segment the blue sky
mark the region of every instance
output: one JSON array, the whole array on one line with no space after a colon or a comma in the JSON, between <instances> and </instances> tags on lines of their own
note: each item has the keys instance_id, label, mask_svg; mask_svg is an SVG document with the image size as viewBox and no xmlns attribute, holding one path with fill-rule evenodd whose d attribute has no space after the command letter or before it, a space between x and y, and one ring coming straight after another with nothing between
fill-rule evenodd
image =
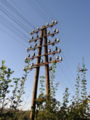
<instances>
[{"instance_id":1,"label":"blue sky","mask_svg":"<svg viewBox=\"0 0 90 120\"><path fill-rule=\"evenodd\" d=\"M63 62L58 64L56 74L56 81L60 81L60 85L57 94L57 99L61 98L65 88L69 87L71 93L75 92L74 91L74 86L76 75L76 70L79 63L82 63L82 58L84 57L85 58L85 62L88 70L87 75L88 88L88 92L90 95L90 90L89 86L90 82L90 69L89 71L90 65L89 63L90 59L89 53L90 47L90 0L39 0L0 0L0 62L3 58L4 59L6 60L6 64L14 70L15 70L15 75L20 77L23 73L22 69L25 66L24 59L27 55L26 49L29 45L28 40L29 40L31 36L29 34L30 31L38 26L38 27L47 23L48 22L50 23L52 19L56 19L60 23L55 28L59 28L60 32L58 36L61 40L60 46L58 46L62 49L62 53L59 55L63 57ZM28 105L31 101L32 90L33 84L34 75L34 71L30 72L30 76L26 82L25 89L26 92L24 100L25 98L25 101L28 97L27 108L29 108L29 105ZM43 73L44 75L44 71L43 69ZM11 8L14 7L13 9Z\"/></svg>"}]
</instances>

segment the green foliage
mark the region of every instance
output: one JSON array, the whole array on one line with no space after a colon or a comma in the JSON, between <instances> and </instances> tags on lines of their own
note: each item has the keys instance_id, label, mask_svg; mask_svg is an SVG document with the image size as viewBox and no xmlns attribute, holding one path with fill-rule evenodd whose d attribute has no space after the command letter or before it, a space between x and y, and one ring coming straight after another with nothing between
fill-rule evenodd
<instances>
[{"instance_id":1,"label":"green foliage","mask_svg":"<svg viewBox=\"0 0 90 120\"><path fill-rule=\"evenodd\" d=\"M87 117L88 103L87 86L86 75L87 68L86 70L85 64L82 64L82 66L78 68L78 73L77 74L75 87L76 87L75 97L74 98L76 99L72 99L72 103L69 107L69 118L70 120L75 119L81 119L85 118L86 120Z\"/></svg>"},{"instance_id":2,"label":"green foliage","mask_svg":"<svg viewBox=\"0 0 90 120\"><path fill-rule=\"evenodd\" d=\"M24 87L25 81L27 77L27 72L24 72L26 73L22 76L24 77L18 78L13 78L14 83L12 84L14 84L13 86L14 90L13 88L11 99L10 97L11 103L10 108L14 109L15 110L19 108L21 103L22 103L22 96L24 93Z\"/></svg>"},{"instance_id":3,"label":"green foliage","mask_svg":"<svg viewBox=\"0 0 90 120\"><path fill-rule=\"evenodd\" d=\"M48 100L45 94L45 77L43 76L40 77L40 81L41 85L40 83L41 86L40 91L40 95L39 95L37 100L36 101L37 105L36 116L36 120L50 120L48 119L53 120L58 119L58 116L56 115L58 112L60 104L60 102L55 99L55 95L57 88L56 90L57 86L57 85L54 80L55 80L55 74L56 64L54 64L53 63L52 68L50 71L50 97Z\"/></svg>"},{"instance_id":4,"label":"green foliage","mask_svg":"<svg viewBox=\"0 0 90 120\"><path fill-rule=\"evenodd\" d=\"M0 68L0 120L6 120L6 118L10 120L11 117L11 120L19 120L17 119L16 118L17 115L14 114L15 111L15 114L17 110L18 111L20 106L22 102L22 96L24 93L24 87L25 81L27 77L28 72L26 71L25 71L23 76L20 78L11 78L11 75L15 72L13 71L5 65L5 61L3 59L2 64Z\"/></svg>"},{"instance_id":5,"label":"green foliage","mask_svg":"<svg viewBox=\"0 0 90 120\"><path fill-rule=\"evenodd\" d=\"M51 88L51 92L50 99L47 100L46 96L44 95L45 89L43 88L45 88L44 84L45 80L44 81L45 77L40 77L42 78L41 81L41 93L36 101L37 105L36 116L36 120L50 120L48 119L53 120L80 120L87 119L88 103L88 98L85 96L87 96L86 87L87 89L86 79L85 74L86 76L86 71L81 71L79 70L85 69L84 66L80 68L78 68L78 72L77 74L75 86L76 90L75 91L75 95L73 99L72 97L72 102L69 101L69 90L70 89L66 88L63 96L63 101L62 103L56 100L55 97L56 92L57 88L57 85L56 87L54 82L55 76L55 70L56 68L55 63L52 67L52 71L50 71L50 76L51 74L50 78L51 82L50 81Z\"/></svg>"},{"instance_id":6,"label":"green foliage","mask_svg":"<svg viewBox=\"0 0 90 120\"><path fill-rule=\"evenodd\" d=\"M6 67L5 65L5 61L2 61L2 64L0 68L0 103L1 113L5 107L6 105L7 107L7 102L5 101L8 101L8 97L7 96L10 92L9 88L11 81L10 77L13 72L11 69Z\"/></svg>"},{"instance_id":7,"label":"green foliage","mask_svg":"<svg viewBox=\"0 0 90 120\"><path fill-rule=\"evenodd\" d=\"M50 85L51 91L49 100L45 94L45 76L41 76L40 79L41 86L40 89L40 93L37 99L36 100L36 111L35 120L80 120L87 119L87 116L90 116L90 114L88 106L88 101L90 101L87 92L87 87L86 72L87 70L85 64L83 64L81 68L78 68L78 70L76 78L75 89L75 94L73 99L72 97L72 101L69 101L69 96L70 96L68 87L66 88L63 95L63 99L62 103L55 98L56 92L58 87L58 83L56 83L55 78L56 64L52 64L52 69L50 69ZM28 73L28 69L24 69L24 74L22 77L18 78L17 77L13 78L11 76L14 72L9 68L5 65L5 61L2 61L2 64L0 68L0 120L29 120L29 112L31 111L20 111L19 108L22 102L22 97L24 93L24 86ZM30 60L25 62L29 65ZM9 98L8 95L11 95ZM7 108L8 105L8 110Z\"/></svg>"},{"instance_id":8,"label":"green foliage","mask_svg":"<svg viewBox=\"0 0 90 120\"><path fill-rule=\"evenodd\" d=\"M81 70L80 69L81 75L81 90L82 88L81 95L82 99L86 99L87 95L87 87L86 74L87 69L86 68L85 64L83 64Z\"/></svg>"},{"instance_id":9,"label":"green foliage","mask_svg":"<svg viewBox=\"0 0 90 120\"><path fill-rule=\"evenodd\" d=\"M45 76L40 76L40 94L42 95L43 94L44 96L45 90Z\"/></svg>"},{"instance_id":10,"label":"green foliage","mask_svg":"<svg viewBox=\"0 0 90 120\"><path fill-rule=\"evenodd\" d=\"M81 98L80 93L81 89L80 91L81 83L80 85L81 80L80 75L80 71L78 70L80 70L79 66L77 71L79 71L77 73L75 86L75 91L76 89L75 94L75 101L78 102L80 101L80 96Z\"/></svg>"},{"instance_id":11,"label":"green foliage","mask_svg":"<svg viewBox=\"0 0 90 120\"><path fill-rule=\"evenodd\" d=\"M0 112L0 120L29 120L29 117L30 111L23 111L17 110L19 111L14 110L16 111L12 110L6 110L1 114Z\"/></svg>"},{"instance_id":12,"label":"green foliage","mask_svg":"<svg viewBox=\"0 0 90 120\"><path fill-rule=\"evenodd\" d=\"M51 67L50 74L50 95L53 97L55 97L57 89L58 89L59 83L55 81L55 77L56 69L56 63L53 63Z\"/></svg>"},{"instance_id":13,"label":"green foliage","mask_svg":"<svg viewBox=\"0 0 90 120\"><path fill-rule=\"evenodd\" d=\"M69 102L68 98L69 99L68 87L67 89L66 87L65 92L63 98L63 108L67 108L67 106Z\"/></svg>"},{"instance_id":14,"label":"green foliage","mask_svg":"<svg viewBox=\"0 0 90 120\"><path fill-rule=\"evenodd\" d=\"M55 99L51 97L49 100L46 100L46 98L43 105L41 110L40 108L39 111L37 108L36 120L43 120L41 119L46 120L50 120L48 119L53 120L54 120L58 119L58 115L57 117L58 113L57 115L59 108L60 104L59 101L58 101Z\"/></svg>"}]
</instances>

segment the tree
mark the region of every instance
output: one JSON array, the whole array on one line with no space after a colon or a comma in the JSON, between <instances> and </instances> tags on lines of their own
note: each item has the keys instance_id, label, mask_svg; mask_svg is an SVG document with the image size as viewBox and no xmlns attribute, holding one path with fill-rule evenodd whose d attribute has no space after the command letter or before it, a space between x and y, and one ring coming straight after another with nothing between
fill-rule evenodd
<instances>
[{"instance_id":1,"label":"tree","mask_svg":"<svg viewBox=\"0 0 90 120\"><path fill-rule=\"evenodd\" d=\"M27 77L28 73L26 70L21 78L12 78L11 75L15 72L13 71L5 65L5 61L3 59L2 64L0 67L0 112L1 110L0 114L0 118L1 120L12 119L10 120L14 119L12 120L16 119L15 120L17 119L18 120L18 117L16 115L16 110L19 110L19 108L22 102L22 96L24 93L24 87L25 81Z\"/></svg>"},{"instance_id":2,"label":"tree","mask_svg":"<svg viewBox=\"0 0 90 120\"><path fill-rule=\"evenodd\" d=\"M80 94L81 88L80 90L81 84L81 80L80 73L80 69L78 65L76 80L75 87L76 92L75 90L75 102L78 103L80 102L81 95Z\"/></svg>"},{"instance_id":3,"label":"tree","mask_svg":"<svg viewBox=\"0 0 90 120\"><path fill-rule=\"evenodd\" d=\"M86 73L87 69L84 63L83 62L81 69L80 68L81 78L81 95L82 99L86 99L87 95L87 86Z\"/></svg>"},{"instance_id":4,"label":"tree","mask_svg":"<svg viewBox=\"0 0 90 120\"><path fill-rule=\"evenodd\" d=\"M67 120L68 118L68 108L69 98L69 94L68 90L70 89L66 88L64 93L62 106L60 108L59 115L59 119L62 120Z\"/></svg>"},{"instance_id":5,"label":"tree","mask_svg":"<svg viewBox=\"0 0 90 120\"><path fill-rule=\"evenodd\" d=\"M83 63L81 67L78 67L78 71L76 79L75 88L76 88L74 100L73 98L72 103L69 108L69 118L72 119L80 119L87 118L86 112L87 112L88 107L87 98L88 100L87 95L88 97L87 92L87 87L86 72L87 70L85 64Z\"/></svg>"},{"instance_id":6,"label":"tree","mask_svg":"<svg viewBox=\"0 0 90 120\"><path fill-rule=\"evenodd\" d=\"M13 84L13 89L11 99L10 97L11 103L10 108L15 110L19 109L20 106L22 102L22 97L25 92L24 93L24 88L25 82L27 78L28 72L25 71L25 75L24 73L23 77L19 78L13 78L14 84L13 82L14 86Z\"/></svg>"},{"instance_id":7,"label":"tree","mask_svg":"<svg viewBox=\"0 0 90 120\"><path fill-rule=\"evenodd\" d=\"M10 78L13 72L11 69L5 66L5 62L3 59L2 64L0 68L0 102L1 112L3 112L3 109L7 106L8 102L6 101L8 101L8 97L6 96L10 93L9 86L10 88L10 84L12 81Z\"/></svg>"}]
</instances>

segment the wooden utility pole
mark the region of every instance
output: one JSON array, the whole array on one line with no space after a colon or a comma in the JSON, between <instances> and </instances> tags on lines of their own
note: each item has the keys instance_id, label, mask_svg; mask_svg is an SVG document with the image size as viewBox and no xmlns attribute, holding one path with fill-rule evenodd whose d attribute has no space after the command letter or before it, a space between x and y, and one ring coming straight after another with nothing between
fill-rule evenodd
<instances>
[{"instance_id":1,"label":"wooden utility pole","mask_svg":"<svg viewBox=\"0 0 90 120\"><path fill-rule=\"evenodd\" d=\"M32 31L31 34L31 35L35 34L35 32L37 36L36 37L35 39L32 35L32 38L33 39L29 40L29 43L35 42L35 46L34 44L34 47L30 46L27 50L29 52L30 50L34 50L35 52L36 48L38 50L38 54L36 56L34 52L33 56L30 56L30 53L26 59L26 63L28 61L32 61L33 59L37 59L36 64L32 63L33 64L29 67L27 67L24 69L31 70L34 68L36 69L35 73L34 84L33 90L32 101L31 107L30 120L35 120L35 114L36 106L37 92L38 84L40 69L41 66L45 66L45 70L46 86L46 95L48 99L50 95L50 85L49 70L49 65L50 63L54 63L61 62L62 60L62 58L58 56L57 57L56 59L52 60L51 56L49 60L49 57L47 56L51 55L55 55L57 52L57 54L61 52L61 48L60 50L57 46L54 51L50 51L52 50L47 48L51 45L52 46L54 46L59 42L59 41L60 40L55 38L52 43L50 40L49 42L48 37L52 36L50 37L54 37L55 35L56 34L60 32L56 29L51 33L49 33L51 32L46 30L50 27L52 27L57 24L57 21L52 21L52 23L50 24L45 25L47 26L42 26L42 27ZM41 61L41 57L42 59L44 56L44 61ZM42 50L44 47L44 51L42 54ZM36 43L37 42L39 41L39 44ZM37 34L39 33L40 35Z\"/></svg>"},{"instance_id":2,"label":"wooden utility pole","mask_svg":"<svg viewBox=\"0 0 90 120\"><path fill-rule=\"evenodd\" d=\"M46 84L46 96L49 97L50 93L50 84L49 71L49 64L46 64L45 66L45 70ZM45 46L44 47L44 52L46 53L45 58L45 62L48 63L48 47L47 43L48 45L47 36L47 29L45 27L43 33L45 34L43 35L44 39L44 45L47 45Z\"/></svg>"},{"instance_id":3,"label":"wooden utility pole","mask_svg":"<svg viewBox=\"0 0 90 120\"><path fill-rule=\"evenodd\" d=\"M35 101L37 96L37 92L38 82L40 69L40 66L39 66L37 67L36 68L36 69L34 81L33 93L32 98L32 103L30 116L31 120L34 120L35 112L36 105L36 101ZM39 45L42 46L43 40L43 31L41 31L41 34L40 41ZM40 56L41 55L42 47L39 47L38 50L38 56ZM40 64L41 57L38 57L37 60L37 64Z\"/></svg>"}]
</instances>

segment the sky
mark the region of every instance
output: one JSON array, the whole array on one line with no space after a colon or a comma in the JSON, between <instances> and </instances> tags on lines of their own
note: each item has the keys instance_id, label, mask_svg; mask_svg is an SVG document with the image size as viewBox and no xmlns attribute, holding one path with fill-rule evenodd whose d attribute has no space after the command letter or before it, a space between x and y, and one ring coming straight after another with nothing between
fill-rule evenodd
<instances>
[{"instance_id":1,"label":"sky","mask_svg":"<svg viewBox=\"0 0 90 120\"><path fill-rule=\"evenodd\" d=\"M74 84L75 86L75 81L77 72L77 68L78 64L82 64L82 59L84 56L85 63L88 70L87 73L87 82L88 94L90 94L90 86L89 88L90 80L90 68L90 63L89 65L90 58L89 54L90 46L90 0L37 0L0 0L0 61L4 60L6 61L6 65L13 69L15 72L15 76L19 77L23 75L23 69L25 65L24 60L27 55L27 51L25 50L31 45L27 42L29 41L31 37L29 33L34 29L41 26L51 22L53 20L57 20L59 24L54 27L57 28L61 31L57 37L60 38L61 42L60 42L59 46L62 50L62 52L59 56L63 57L63 61L57 65L56 73L56 82L60 82L60 84L56 95L58 99L62 99L62 96L65 89L67 86L69 89L70 93L74 93L75 89ZM32 91L33 87L34 77L34 71L35 73L34 69L29 75L25 85L25 92L26 92L24 96L25 104L24 108L25 108L29 109L30 107ZM42 68L42 73L44 76L44 68Z\"/></svg>"}]
</instances>

